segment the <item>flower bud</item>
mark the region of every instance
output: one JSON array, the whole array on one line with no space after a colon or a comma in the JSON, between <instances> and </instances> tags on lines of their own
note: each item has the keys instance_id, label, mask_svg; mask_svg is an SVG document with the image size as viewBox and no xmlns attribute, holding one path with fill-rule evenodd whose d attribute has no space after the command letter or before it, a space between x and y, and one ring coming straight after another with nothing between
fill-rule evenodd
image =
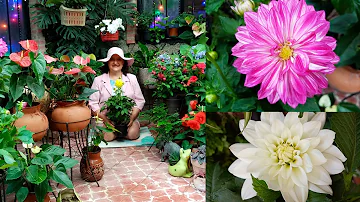
<instances>
[{"instance_id":1,"label":"flower bud","mask_svg":"<svg viewBox=\"0 0 360 202\"><path fill-rule=\"evenodd\" d=\"M32 153L36 154L38 153L43 149L37 146L36 146L32 148L31 149Z\"/></svg>"},{"instance_id":2,"label":"flower bud","mask_svg":"<svg viewBox=\"0 0 360 202\"><path fill-rule=\"evenodd\" d=\"M23 145L22 143L23 148L32 148L33 146L33 144L32 143L28 144L23 143Z\"/></svg>"},{"instance_id":3,"label":"flower bud","mask_svg":"<svg viewBox=\"0 0 360 202\"><path fill-rule=\"evenodd\" d=\"M234 2L235 6L231 6L231 8L234 12L240 16L243 16L245 12L249 11L253 11L255 5L253 1L251 0L234 0Z\"/></svg>"}]
</instances>

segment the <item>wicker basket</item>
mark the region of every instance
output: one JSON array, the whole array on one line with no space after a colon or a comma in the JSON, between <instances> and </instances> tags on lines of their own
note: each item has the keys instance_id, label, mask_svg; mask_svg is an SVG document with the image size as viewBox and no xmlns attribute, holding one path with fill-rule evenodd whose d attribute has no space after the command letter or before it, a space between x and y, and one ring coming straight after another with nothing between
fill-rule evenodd
<instances>
[{"instance_id":1,"label":"wicker basket","mask_svg":"<svg viewBox=\"0 0 360 202\"><path fill-rule=\"evenodd\" d=\"M67 26L85 26L86 17L86 13L87 9L86 8L82 9L75 9L64 7L62 4L60 7L61 20L61 24Z\"/></svg>"},{"instance_id":2,"label":"wicker basket","mask_svg":"<svg viewBox=\"0 0 360 202\"><path fill-rule=\"evenodd\" d=\"M108 32L104 33L106 34L100 33L101 39L103 42L108 41L115 41L119 39L119 31L117 31L113 34L112 34Z\"/></svg>"}]
</instances>

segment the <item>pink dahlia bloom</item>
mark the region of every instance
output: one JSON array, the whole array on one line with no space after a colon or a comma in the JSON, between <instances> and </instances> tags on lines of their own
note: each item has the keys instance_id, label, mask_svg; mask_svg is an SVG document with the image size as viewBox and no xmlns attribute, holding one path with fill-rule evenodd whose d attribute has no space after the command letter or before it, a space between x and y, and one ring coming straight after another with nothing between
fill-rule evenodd
<instances>
[{"instance_id":1,"label":"pink dahlia bloom","mask_svg":"<svg viewBox=\"0 0 360 202\"><path fill-rule=\"evenodd\" d=\"M8 50L8 48L6 42L2 40L4 39L0 38L0 57L3 57Z\"/></svg>"},{"instance_id":2,"label":"pink dahlia bloom","mask_svg":"<svg viewBox=\"0 0 360 202\"><path fill-rule=\"evenodd\" d=\"M305 0L280 0L278 1L271 1L269 5L260 5L257 12L245 12L244 18L247 26L240 26L236 35L238 42L232 49L232 54L238 58L233 64L239 72L246 75L245 87L252 87L261 84L258 94L259 99L267 98L270 103L275 103L280 99L294 108L299 104L305 104L307 97L312 97L316 94L320 94L322 89L327 87L327 80L325 75L333 72L335 68L334 64L338 62L339 58L333 51L336 46L336 39L325 35L329 29L330 23L325 20L325 11L315 11L314 7L306 5Z\"/></svg>"}]
</instances>

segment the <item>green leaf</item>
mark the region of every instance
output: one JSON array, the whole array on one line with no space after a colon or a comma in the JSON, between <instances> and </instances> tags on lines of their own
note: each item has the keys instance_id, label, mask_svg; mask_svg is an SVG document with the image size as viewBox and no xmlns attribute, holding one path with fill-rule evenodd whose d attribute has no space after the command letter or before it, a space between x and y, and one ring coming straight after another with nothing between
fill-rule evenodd
<instances>
[{"instance_id":1,"label":"green leaf","mask_svg":"<svg viewBox=\"0 0 360 202\"><path fill-rule=\"evenodd\" d=\"M188 39L192 39L194 36L193 32L186 30L188 31L185 31L178 36L179 38L184 40Z\"/></svg>"},{"instance_id":2,"label":"green leaf","mask_svg":"<svg viewBox=\"0 0 360 202\"><path fill-rule=\"evenodd\" d=\"M326 195L326 194L317 193L315 192L309 191L308 196L307 202L331 202L331 199L327 198Z\"/></svg>"},{"instance_id":3,"label":"green leaf","mask_svg":"<svg viewBox=\"0 0 360 202\"><path fill-rule=\"evenodd\" d=\"M278 191L274 191L269 189L265 181L261 180L258 179L252 176L253 184L252 184L254 189L257 193L258 196L264 200L264 202L272 202L274 201L281 196L281 193Z\"/></svg>"},{"instance_id":4,"label":"green leaf","mask_svg":"<svg viewBox=\"0 0 360 202\"><path fill-rule=\"evenodd\" d=\"M239 112L250 111L256 108L256 106L255 106L257 98L253 97L249 98L247 98L239 99L235 100L235 101L232 106L231 111L234 112Z\"/></svg>"},{"instance_id":5,"label":"green leaf","mask_svg":"<svg viewBox=\"0 0 360 202\"><path fill-rule=\"evenodd\" d=\"M18 179L20 176L21 178L21 176L23 172L23 170L22 170L18 167L12 167L7 170L6 180L11 180Z\"/></svg>"},{"instance_id":6,"label":"green leaf","mask_svg":"<svg viewBox=\"0 0 360 202\"><path fill-rule=\"evenodd\" d=\"M23 202L26 198L28 195L29 191L27 187L21 187L16 193L16 197L19 202Z\"/></svg>"},{"instance_id":7,"label":"green leaf","mask_svg":"<svg viewBox=\"0 0 360 202\"><path fill-rule=\"evenodd\" d=\"M358 46L360 43L360 22L356 23L353 27L349 29L347 33L338 39L337 44L337 48L336 46L335 52L340 58L340 62L336 65L338 66L342 66L346 65L353 64L352 58L353 59L356 55L358 50Z\"/></svg>"},{"instance_id":8,"label":"green leaf","mask_svg":"<svg viewBox=\"0 0 360 202\"><path fill-rule=\"evenodd\" d=\"M308 98L305 104L304 105L300 104L295 108L295 109L287 105L284 105L282 102L281 104L283 105L284 111L293 112L319 112L320 110L320 109L315 98ZM279 102L281 102L280 100Z\"/></svg>"},{"instance_id":9,"label":"green leaf","mask_svg":"<svg viewBox=\"0 0 360 202\"><path fill-rule=\"evenodd\" d=\"M237 32L237 28L243 23L240 21L238 21L232 18L230 18L223 16L219 16L220 24L222 28L221 30L227 35L230 37L236 38L235 37L235 33Z\"/></svg>"},{"instance_id":10,"label":"green leaf","mask_svg":"<svg viewBox=\"0 0 360 202\"><path fill-rule=\"evenodd\" d=\"M6 73L10 76L13 74L17 74L21 73L21 67L18 65L9 65L4 68L4 69Z\"/></svg>"},{"instance_id":11,"label":"green leaf","mask_svg":"<svg viewBox=\"0 0 360 202\"><path fill-rule=\"evenodd\" d=\"M188 142L190 141L184 140L182 143L182 148L185 150L193 148L192 147L192 145Z\"/></svg>"},{"instance_id":12,"label":"green leaf","mask_svg":"<svg viewBox=\"0 0 360 202\"><path fill-rule=\"evenodd\" d=\"M345 34L351 26L353 24L357 22L358 20L357 16L355 12L351 13L347 13L343 15L335 17L330 22L330 30L328 30L335 33L344 34Z\"/></svg>"},{"instance_id":13,"label":"green leaf","mask_svg":"<svg viewBox=\"0 0 360 202\"><path fill-rule=\"evenodd\" d=\"M206 5L205 10L208 15L212 14L213 12L217 12L218 10L225 1L226 0L208 0L207 2L206 0Z\"/></svg>"},{"instance_id":14,"label":"green leaf","mask_svg":"<svg viewBox=\"0 0 360 202\"><path fill-rule=\"evenodd\" d=\"M175 136L174 139L175 140L182 140L186 138L186 135L184 134L179 134Z\"/></svg>"},{"instance_id":15,"label":"green leaf","mask_svg":"<svg viewBox=\"0 0 360 202\"><path fill-rule=\"evenodd\" d=\"M11 77L10 82L10 86L9 90L13 101L15 101L22 95L26 80L20 79L18 75L14 74Z\"/></svg>"},{"instance_id":16,"label":"green leaf","mask_svg":"<svg viewBox=\"0 0 360 202\"><path fill-rule=\"evenodd\" d=\"M32 139L33 132L32 132L28 130L23 130L21 131L20 131L17 137L24 143L27 144L34 143L33 138Z\"/></svg>"},{"instance_id":17,"label":"green leaf","mask_svg":"<svg viewBox=\"0 0 360 202\"><path fill-rule=\"evenodd\" d=\"M41 82L39 85L36 80L37 79L35 79L30 76L28 76L27 79L27 85L32 92L40 99L44 96L45 88L44 84Z\"/></svg>"},{"instance_id":18,"label":"green leaf","mask_svg":"<svg viewBox=\"0 0 360 202\"><path fill-rule=\"evenodd\" d=\"M50 173L50 178L59 183L64 185L65 186L69 188L73 188L73 185L71 180L69 179L68 175L61 171L57 170L51 170Z\"/></svg>"},{"instance_id":19,"label":"green leaf","mask_svg":"<svg viewBox=\"0 0 360 202\"><path fill-rule=\"evenodd\" d=\"M38 185L35 185L35 194L38 202L43 202L47 193L48 193L49 186L49 182L50 181L46 180L44 181Z\"/></svg>"},{"instance_id":20,"label":"green leaf","mask_svg":"<svg viewBox=\"0 0 360 202\"><path fill-rule=\"evenodd\" d=\"M337 12L341 14L348 13L354 11L354 10L356 6L356 4L354 0L331 0L331 1Z\"/></svg>"},{"instance_id":21,"label":"green leaf","mask_svg":"<svg viewBox=\"0 0 360 202\"><path fill-rule=\"evenodd\" d=\"M37 154L31 161L32 164L39 165L48 165L53 163L53 160L51 156L45 152L41 152Z\"/></svg>"},{"instance_id":22,"label":"green leaf","mask_svg":"<svg viewBox=\"0 0 360 202\"><path fill-rule=\"evenodd\" d=\"M51 145L45 148L44 149L42 144L41 148L43 148L43 152L44 152L51 156L58 155L63 155L66 151L67 150L58 146L52 145Z\"/></svg>"},{"instance_id":23,"label":"green leaf","mask_svg":"<svg viewBox=\"0 0 360 202\"><path fill-rule=\"evenodd\" d=\"M60 164L63 164L66 169L71 168L77 164L78 162L79 164L79 161L71 158L69 157L62 157L62 158L55 162L54 166L56 166Z\"/></svg>"},{"instance_id":24,"label":"green leaf","mask_svg":"<svg viewBox=\"0 0 360 202\"><path fill-rule=\"evenodd\" d=\"M337 111L340 112L360 112L360 108L356 105L351 103L343 102L342 102L338 104L337 107Z\"/></svg>"},{"instance_id":25,"label":"green leaf","mask_svg":"<svg viewBox=\"0 0 360 202\"><path fill-rule=\"evenodd\" d=\"M347 167L348 172L354 172L356 168L360 167L360 113L334 113L330 120L331 125L331 129L336 132L335 141L339 149L340 149L347 159L345 163L346 169Z\"/></svg>"},{"instance_id":26,"label":"green leaf","mask_svg":"<svg viewBox=\"0 0 360 202\"><path fill-rule=\"evenodd\" d=\"M15 163L15 161L12 155L7 151L3 149L0 149L0 155L4 157L4 159L7 164L11 164Z\"/></svg>"},{"instance_id":27,"label":"green leaf","mask_svg":"<svg viewBox=\"0 0 360 202\"><path fill-rule=\"evenodd\" d=\"M98 91L99 90L95 90L90 88L84 88L83 93L80 95L79 96L77 100L89 100L89 96L94 93Z\"/></svg>"},{"instance_id":28,"label":"green leaf","mask_svg":"<svg viewBox=\"0 0 360 202\"><path fill-rule=\"evenodd\" d=\"M21 188L24 182L24 181L21 177L20 180L11 180L6 182L8 185L6 190L6 194L8 194L16 192Z\"/></svg>"},{"instance_id":29,"label":"green leaf","mask_svg":"<svg viewBox=\"0 0 360 202\"><path fill-rule=\"evenodd\" d=\"M44 181L47 177L47 173L46 168L40 168L40 166L36 165L30 165L29 167L25 168L26 172L26 179L31 183L35 184L39 184Z\"/></svg>"},{"instance_id":30,"label":"green leaf","mask_svg":"<svg viewBox=\"0 0 360 202\"><path fill-rule=\"evenodd\" d=\"M37 80L37 83L42 83L43 78L44 74L46 71L46 62L44 56L41 52L39 52L37 57L36 58L33 62L31 66L31 70L32 68L34 72Z\"/></svg>"}]
</instances>

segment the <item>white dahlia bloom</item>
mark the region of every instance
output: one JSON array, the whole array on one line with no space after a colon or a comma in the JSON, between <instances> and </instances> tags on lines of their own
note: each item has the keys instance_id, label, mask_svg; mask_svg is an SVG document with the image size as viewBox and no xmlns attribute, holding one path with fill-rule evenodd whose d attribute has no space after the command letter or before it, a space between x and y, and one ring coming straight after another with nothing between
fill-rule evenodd
<instances>
[{"instance_id":1,"label":"white dahlia bloom","mask_svg":"<svg viewBox=\"0 0 360 202\"><path fill-rule=\"evenodd\" d=\"M332 182L330 175L341 173L345 169L342 162L346 162L346 158L338 148L333 143L335 136L335 132L327 129L322 129L325 123L326 116L325 113L304 113L303 118L298 118L299 113L289 113L285 116L281 113L261 113L261 121L256 121L250 120L243 133L244 136L249 143L239 143L231 145L230 150L238 159L229 166L229 172L238 177L245 179L241 192L241 196L244 200L256 196L256 192L253 188L251 175L266 182L269 188L276 191L280 191L286 202L306 202L308 195L308 190L332 195L332 190L330 186ZM239 122L240 129L243 129L245 119Z\"/></svg>"}]
</instances>

